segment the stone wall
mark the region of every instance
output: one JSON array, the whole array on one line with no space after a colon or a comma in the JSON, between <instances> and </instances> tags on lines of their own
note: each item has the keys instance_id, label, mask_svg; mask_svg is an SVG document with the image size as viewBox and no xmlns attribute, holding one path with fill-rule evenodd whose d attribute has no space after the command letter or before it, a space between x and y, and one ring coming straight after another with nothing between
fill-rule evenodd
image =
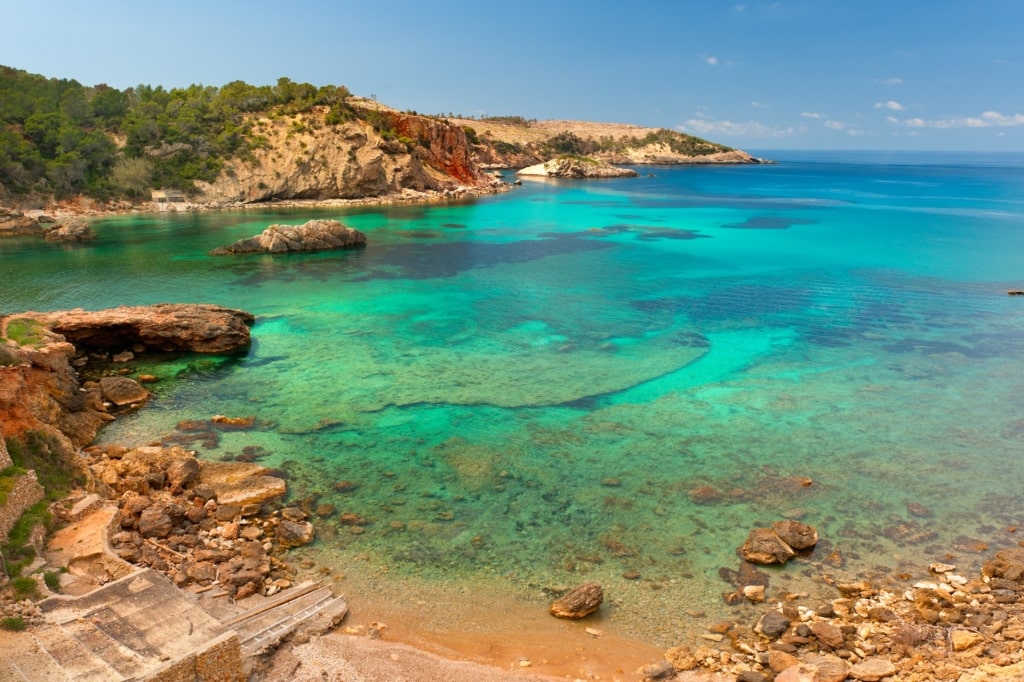
<instances>
[{"instance_id":1,"label":"stone wall","mask_svg":"<svg viewBox=\"0 0 1024 682\"><path fill-rule=\"evenodd\" d=\"M161 670L143 678L143 682L242 682L245 678L242 667L240 642L237 634L232 631L212 640L204 650L189 655L182 660L171 663Z\"/></svg>"},{"instance_id":2,"label":"stone wall","mask_svg":"<svg viewBox=\"0 0 1024 682\"><path fill-rule=\"evenodd\" d=\"M13 463L6 446L6 443L3 436L2 430L0 430L0 471L13 465Z\"/></svg>"},{"instance_id":3,"label":"stone wall","mask_svg":"<svg viewBox=\"0 0 1024 682\"><path fill-rule=\"evenodd\" d=\"M0 542L6 542L10 531L26 510L44 498L44 490L38 482L34 471L30 471L18 478L13 488L7 496L6 502L0 509Z\"/></svg>"}]
</instances>

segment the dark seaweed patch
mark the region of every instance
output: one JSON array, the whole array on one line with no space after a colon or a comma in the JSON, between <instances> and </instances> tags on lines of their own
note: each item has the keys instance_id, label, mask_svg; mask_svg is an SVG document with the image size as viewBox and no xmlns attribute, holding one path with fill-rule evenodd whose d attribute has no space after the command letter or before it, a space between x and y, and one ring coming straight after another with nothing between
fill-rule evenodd
<instances>
[{"instance_id":1,"label":"dark seaweed patch","mask_svg":"<svg viewBox=\"0 0 1024 682\"><path fill-rule=\"evenodd\" d=\"M440 237L440 233L427 230L409 230L407 231L400 231L396 233L405 238L416 239L434 239Z\"/></svg>"},{"instance_id":2,"label":"dark seaweed patch","mask_svg":"<svg viewBox=\"0 0 1024 682\"><path fill-rule=\"evenodd\" d=\"M787 229L794 226L815 224L819 221L798 218L775 216L754 216L741 223L727 223L719 225L724 228L736 229L771 230L778 230Z\"/></svg>"}]
</instances>

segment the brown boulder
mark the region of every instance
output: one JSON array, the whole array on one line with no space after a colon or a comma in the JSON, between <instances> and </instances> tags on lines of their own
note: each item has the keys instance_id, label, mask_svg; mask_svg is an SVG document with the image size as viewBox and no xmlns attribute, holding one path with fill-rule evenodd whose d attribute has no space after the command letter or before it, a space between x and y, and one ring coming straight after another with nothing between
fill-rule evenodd
<instances>
[{"instance_id":1,"label":"brown boulder","mask_svg":"<svg viewBox=\"0 0 1024 682\"><path fill-rule=\"evenodd\" d=\"M740 556L747 561L759 564L785 563L797 553L770 528L755 528L750 531L747 539L739 550Z\"/></svg>"},{"instance_id":2,"label":"brown boulder","mask_svg":"<svg viewBox=\"0 0 1024 682\"><path fill-rule=\"evenodd\" d=\"M185 489L191 486L198 480L200 469L198 462L195 458L188 457L174 459L168 467L166 472L167 480L172 489L177 488Z\"/></svg>"},{"instance_id":3,"label":"brown boulder","mask_svg":"<svg viewBox=\"0 0 1024 682\"><path fill-rule=\"evenodd\" d=\"M818 535L816 529L809 525L793 520L784 520L772 524L772 530L788 545L795 550L799 550L808 549L816 545L818 541Z\"/></svg>"},{"instance_id":4,"label":"brown boulder","mask_svg":"<svg viewBox=\"0 0 1024 682\"><path fill-rule=\"evenodd\" d=\"M219 505L238 508L239 512L247 505L260 505L283 497L287 491L286 482L282 479L268 475L270 470L257 464L240 462L204 462L200 463L200 483L214 491ZM223 516L218 509L218 519Z\"/></svg>"},{"instance_id":5,"label":"brown boulder","mask_svg":"<svg viewBox=\"0 0 1024 682\"><path fill-rule=\"evenodd\" d=\"M597 610L603 601L603 590L600 584L591 581L574 589L554 602L550 607L549 611L553 615L560 618L575 619L583 618Z\"/></svg>"},{"instance_id":6,"label":"brown boulder","mask_svg":"<svg viewBox=\"0 0 1024 682\"><path fill-rule=\"evenodd\" d=\"M982 574L990 578L1000 578L1020 583L1024 581L1024 548L1010 548L998 551L995 556L983 565Z\"/></svg>"},{"instance_id":7,"label":"brown boulder","mask_svg":"<svg viewBox=\"0 0 1024 682\"><path fill-rule=\"evenodd\" d=\"M807 655L805 662L818 668L814 682L843 682L848 679L849 664L841 658L831 655Z\"/></svg>"},{"instance_id":8,"label":"brown boulder","mask_svg":"<svg viewBox=\"0 0 1024 682\"><path fill-rule=\"evenodd\" d=\"M155 505L143 509L139 517L138 532L145 538L151 537L162 538L168 536L173 528L173 521L167 509L161 505Z\"/></svg>"},{"instance_id":9,"label":"brown boulder","mask_svg":"<svg viewBox=\"0 0 1024 682\"><path fill-rule=\"evenodd\" d=\"M815 637L819 642L827 647L834 649L841 647L844 641L843 633L839 628L829 623L823 621L819 621L810 626L811 631Z\"/></svg>"},{"instance_id":10,"label":"brown boulder","mask_svg":"<svg viewBox=\"0 0 1024 682\"><path fill-rule=\"evenodd\" d=\"M100 386L104 400L119 406L124 406L144 402L149 398L149 392L134 380L121 376L100 378Z\"/></svg>"},{"instance_id":11,"label":"brown boulder","mask_svg":"<svg viewBox=\"0 0 1024 682\"><path fill-rule=\"evenodd\" d=\"M128 498L124 501L122 509L124 515L134 517L138 515L147 508L152 505L152 501L148 496L137 495Z\"/></svg>"},{"instance_id":12,"label":"brown boulder","mask_svg":"<svg viewBox=\"0 0 1024 682\"><path fill-rule=\"evenodd\" d=\"M885 659L877 657L870 657L852 666L849 671L849 676L856 680L860 680L863 682L876 682L892 675L896 672L895 666L889 661Z\"/></svg>"},{"instance_id":13,"label":"brown boulder","mask_svg":"<svg viewBox=\"0 0 1024 682\"><path fill-rule=\"evenodd\" d=\"M314 530L312 524L308 522L296 522L285 519L280 522L277 528L277 539L279 544L285 548L292 548L310 543L314 538Z\"/></svg>"}]
</instances>

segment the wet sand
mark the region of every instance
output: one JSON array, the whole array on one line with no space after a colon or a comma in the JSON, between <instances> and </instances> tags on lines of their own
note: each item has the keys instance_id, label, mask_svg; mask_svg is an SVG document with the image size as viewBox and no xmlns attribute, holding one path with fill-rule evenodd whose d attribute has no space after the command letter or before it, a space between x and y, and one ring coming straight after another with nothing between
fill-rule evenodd
<instances>
[{"instance_id":1,"label":"wet sand","mask_svg":"<svg viewBox=\"0 0 1024 682\"><path fill-rule=\"evenodd\" d=\"M341 643L343 638L403 644L434 656L486 665L519 676L524 672L561 678L597 680L638 680L637 668L663 659L664 648L627 636L603 610L579 621L557 619L546 611L551 599L539 592L533 596L510 590L504 593L462 582L442 584L400 578L383 573L377 576L364 564L334 570L335 590L344 596L351 610L337 632L322 638L317 648L329 650L335 642L339 653L356 645ZM322 555L320 565L328 565Z\"/></svg>"}]
</instances>

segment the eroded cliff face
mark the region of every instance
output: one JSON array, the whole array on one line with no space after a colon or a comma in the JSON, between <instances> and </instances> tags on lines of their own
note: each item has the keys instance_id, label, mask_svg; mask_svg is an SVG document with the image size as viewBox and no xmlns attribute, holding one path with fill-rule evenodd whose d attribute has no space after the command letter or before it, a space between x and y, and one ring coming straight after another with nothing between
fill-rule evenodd
<instances>
[{"instance_id":1,"label":"eroded cliff face","mask_svg":"<svg viewBox=\"0 0 1024 682\"><path fill-rule=\"evenodd\" d=\"M318 108L311 112L290 116L262 117L251 122L259 147L246 157L230 160L214 183L196 182L199 203L246 203L290 199L352 199L400 194L404 189L418 192L453 190L460 187L485 188L491 183L472 160L464 131L457 126L438 119L396 112L386 108L375 110L369 119L355 118L339 123L329 123L327 109Z\"/></svg>"},{"instance_id":2,"label":"eroded cliff face","mask_svg":"<svg viewBox=\"0 0 1024 682\"><path fill-rule=\"evenodd\" d=\"M30 433L40 434L48 441L55 455L69 460L76 449L92 441L101 425L111 419L104 405L98 386L83 387L69 361L76 351L72 345L54 337L39 348L4 348L5 363L0 368L0 423L5 437L23 439Z\"/></svg>"},{"instance_id":3,"label":"eroded cliff face","mask_svg":"<svg viewBox=\"0 0 1024 682\"><path fill-rule=\"evenodd\" d=\"M52 455L70 462L78 449L92 442L101 426L114 418L109 411L110 402L120 404L104 386L106 377L98 382L82 382L72 362L88 351L120 352L126 349L223 353L246 347L249 342L249 327L255 318L247 312L213 306L178 304L161 305L90 312L81 310L46 313L26 313L0 318L0 429L5 437L24 441L31 438L42 439Z\"/></svg>"}]
</instances>

